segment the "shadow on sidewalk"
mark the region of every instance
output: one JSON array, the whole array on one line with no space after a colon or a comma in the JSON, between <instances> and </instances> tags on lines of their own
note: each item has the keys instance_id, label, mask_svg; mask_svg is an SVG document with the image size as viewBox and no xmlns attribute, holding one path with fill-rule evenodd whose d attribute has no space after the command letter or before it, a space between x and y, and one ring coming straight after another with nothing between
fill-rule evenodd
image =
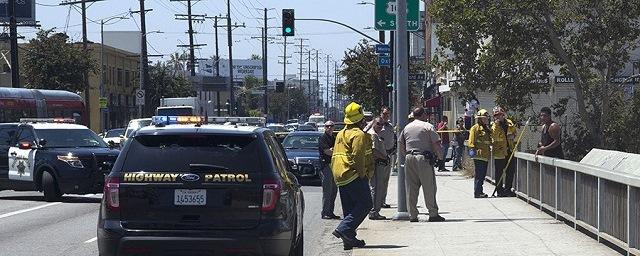
<instances>
[{"instance_id":1,"label":"shadow on sidewalk","mask_svg":"<svg viewBox=\"0 0 640 256\"><path fill-rule=\"evenodd\" d=\"M478 222L482 223L491 222L501 222L522 221L528 221L549 220L555 220L552 218L548 218L544 217L546 218L521 218L501 219L448 219L444 222Z\"/></svg>"},{"instance_id":2,"label":"shadow on sidewalk","mask_svg":"<svg viewBox=\"0 0 640 256\"><path fill-rule=\"evenodd\" d=\"M396 249L405 248L408 246L392 245L367 245L360 249Z\"/></svg>"}]
</instances>

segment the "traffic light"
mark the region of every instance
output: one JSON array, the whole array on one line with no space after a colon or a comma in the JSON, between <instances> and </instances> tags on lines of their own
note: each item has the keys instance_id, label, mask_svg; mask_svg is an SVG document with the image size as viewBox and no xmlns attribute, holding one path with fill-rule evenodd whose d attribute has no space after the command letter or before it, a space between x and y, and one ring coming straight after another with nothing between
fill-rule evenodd
<instances>
[{"instance_id":1,"label":"traffic light","mask_svg":"<svg viewBox=\"0 0 640 256\"><path fill-rule=\"evenodd\" d=\"M279 93L284 92L284 82L276 82L276 92Z\"/></svg>"},{"instance_id":2,"label":"traffic light","mask_svg":"<svg viewBox=\"0 0 640 256\"><path fill-rule=\"evenodd\" d=\"M282 35L285 36L294 36L295 34L295 24L294 9L283 9L282 12Z\"/></svg>"}]
</instances>

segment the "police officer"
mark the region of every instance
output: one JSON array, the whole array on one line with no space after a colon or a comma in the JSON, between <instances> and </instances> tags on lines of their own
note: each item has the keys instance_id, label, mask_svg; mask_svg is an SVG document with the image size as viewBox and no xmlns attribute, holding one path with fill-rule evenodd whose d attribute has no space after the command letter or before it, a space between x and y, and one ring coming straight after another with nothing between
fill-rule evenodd
<instances>
[{"instance_id":1,"label":"police officer","mask_svg":"<svg viewBox=\"0 0 640 256\"><path fill-rule=\"evenodd\" d=\"M492 140L491 133L493 132L489 126L489 117L488 112L484 109L482 109L477 112L476 119L477 123L473 126L471 128L469 132L469 154L474 160L475 169L474 192L474 198L486 198L489 196L483 192L483 185L487 170L491 152Z\"/></svg>"},{"instance_id":2,"label":"police officer","mask_svg":"<svg viewBox=\"0 0 640 256\"><path fill-rule=\"evenodd\" d=\"M417 204L420 186L422 186L426 206L429 212L429 222L440 222L446 220L438 214L438 206L436 200L436 194L437 188L434 169L434 164L437 159L442 159L442 154L440 144L440 138L433 125L427 122L428 116L424 108L419 107L413 111L414 120L406 126L400 135L398 141L399 157L405 157L406 176L405 177L407 197L407 205L409 209L410 217L410 222L418 222L418 213Z\"/></svg>"},{"instance_id":3,"label":"police officer","mask_svg":"<svg viewBox=\"0 0 640 256\"><path fill-rule=\"evenodd\" d=\"M511 161L508 166L506 166L510 156L515 148L516 127L512 121L506 117L506 113L500 106L496 106L493 110L494 122L492 126L493 151L496 176L496 182L497 192L499 197L512 197L516 195L511 191L515 170L515 161ZM505 179L500 181L504 171L505 173Z\"/></svg>"},{"instance_id":4,"label":"police officer","mask_svg":"<svg viewBox=\"0 0 640 256\"><path fill-rule=\"evenodd\" d=\"M396 144L397 140L394 127L390 124L391 112L388 107L382 107L381 112L379 117L382 124L382 130L379 132L374 132L373 126L375 122L370 122L365 130L367 132L373 136L375 133L381 139L384 145L384 149L379 147L379 150L384 151L387 158L393 160L396 152ZM379 192L376 197L381 200L382 203L381 208L390 208L390 205L386 204L386 199L389 179L390 173L391 175L392 164L386 165L376 165L376 173L381 173L376 177L379 184ZM376 199L374 197L374 208L376 207L375 202Z\"/></svg>"},{"instance_id":5,"label":"police officer","mask_svg":"<svg viewBox=\"0 0 640 256\"><path fill-rule=\"evenodd\" d=\"M323 192L322 203L322 208L321 219L340 219L340 217L334 214L334 209L337 192L337 187L335 183L331 169L331 159L335 142L335 136L333 135L334 127L334 122L328 120L324 125L325 130L319 139L319 151L321 158L322 174L322 188Z\"/></svg>"},{"instance_id":6,"label":"police officer","mask_svg":"<svg viewBox=\"0 0 640 256\"><path fill-rule=\"evenodd\" d=\"M337 237L342 239L345 250L349 250L355 247L365 247L365 242L356 238L356 231L359 225L364 221L372 207L371 193L368 181L372 177L374 169L372 145L371 137L362 130L366 124L364 121L364 114L361 106L352 102L345 109L345 116L344 121L347 126L337 134L332 159L332 170L334 178L339 189L340 196L344 214L344 218L332 234Z\"/></svg>"},{"instance_id":7,"label":"police officer","mask_svg":"<svg viewBox=\"0 0 640 256\"><path fill-rule=\"evenodd\" d=\"M371 194L373 203L373 207L369 215L369 219L374 220L386 220L387 218L379 214L381 208L384 201L382 194L386 192L386 186L387 188L390 173L387 172L389 164L389 160L385 145L381 134L383 129L383 122L381 117L377 117L371 123L372 128L369 132L372 140L373 155L375 160L375 170L373 175L370 180Z\"/></svg>"}]
</instances>

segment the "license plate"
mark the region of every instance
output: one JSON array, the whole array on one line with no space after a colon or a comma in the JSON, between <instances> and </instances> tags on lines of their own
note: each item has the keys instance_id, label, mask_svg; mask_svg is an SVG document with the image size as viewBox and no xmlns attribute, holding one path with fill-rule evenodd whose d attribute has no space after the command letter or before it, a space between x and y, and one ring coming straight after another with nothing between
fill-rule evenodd
<instances>
[{"instance_id":1,"label":"license plate","mask_svg":"<svg viewBox=\"0 0 640 256\"><path fill-rule=\"evenodd\" d=\"M174 199L174 205L196 205L194 206L202 205L206 205L206 189L191 189L193 190L185 189L176 189Z\"/></svg>"}]
</instances>

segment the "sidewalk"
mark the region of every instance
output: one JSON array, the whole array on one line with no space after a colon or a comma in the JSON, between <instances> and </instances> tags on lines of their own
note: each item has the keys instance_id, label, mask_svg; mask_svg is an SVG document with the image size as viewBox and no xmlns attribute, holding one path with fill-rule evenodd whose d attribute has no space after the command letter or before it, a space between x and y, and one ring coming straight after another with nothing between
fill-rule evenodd
<instances>
[{"instance_id":1,"label":"sidewalk","mask_svg":"<svg viewBox=\"0 0 640 256\"><path fill-rule=\"evenodd\" d=\"M446 218L448 222L436 223L429 223L427 213L421 192L419 204L420 223L411 223L407 221L379 221L365 220L358 232L359 238L367 241L367 248L353 250L353 255L484 255L621 255L612 249L600 244L595 240L529 205L517 198L502 198L474 199L472 195L473 185L472 179L461 177L458 172L437 173L438 192L437 197L441 215ZM387 202L392 205L392 209L383 209L381 214L391 218L397 210L397 177L391 177ZM490 195L494 187L485 182L484 192Z\"/></svg>"}]
</instances>

